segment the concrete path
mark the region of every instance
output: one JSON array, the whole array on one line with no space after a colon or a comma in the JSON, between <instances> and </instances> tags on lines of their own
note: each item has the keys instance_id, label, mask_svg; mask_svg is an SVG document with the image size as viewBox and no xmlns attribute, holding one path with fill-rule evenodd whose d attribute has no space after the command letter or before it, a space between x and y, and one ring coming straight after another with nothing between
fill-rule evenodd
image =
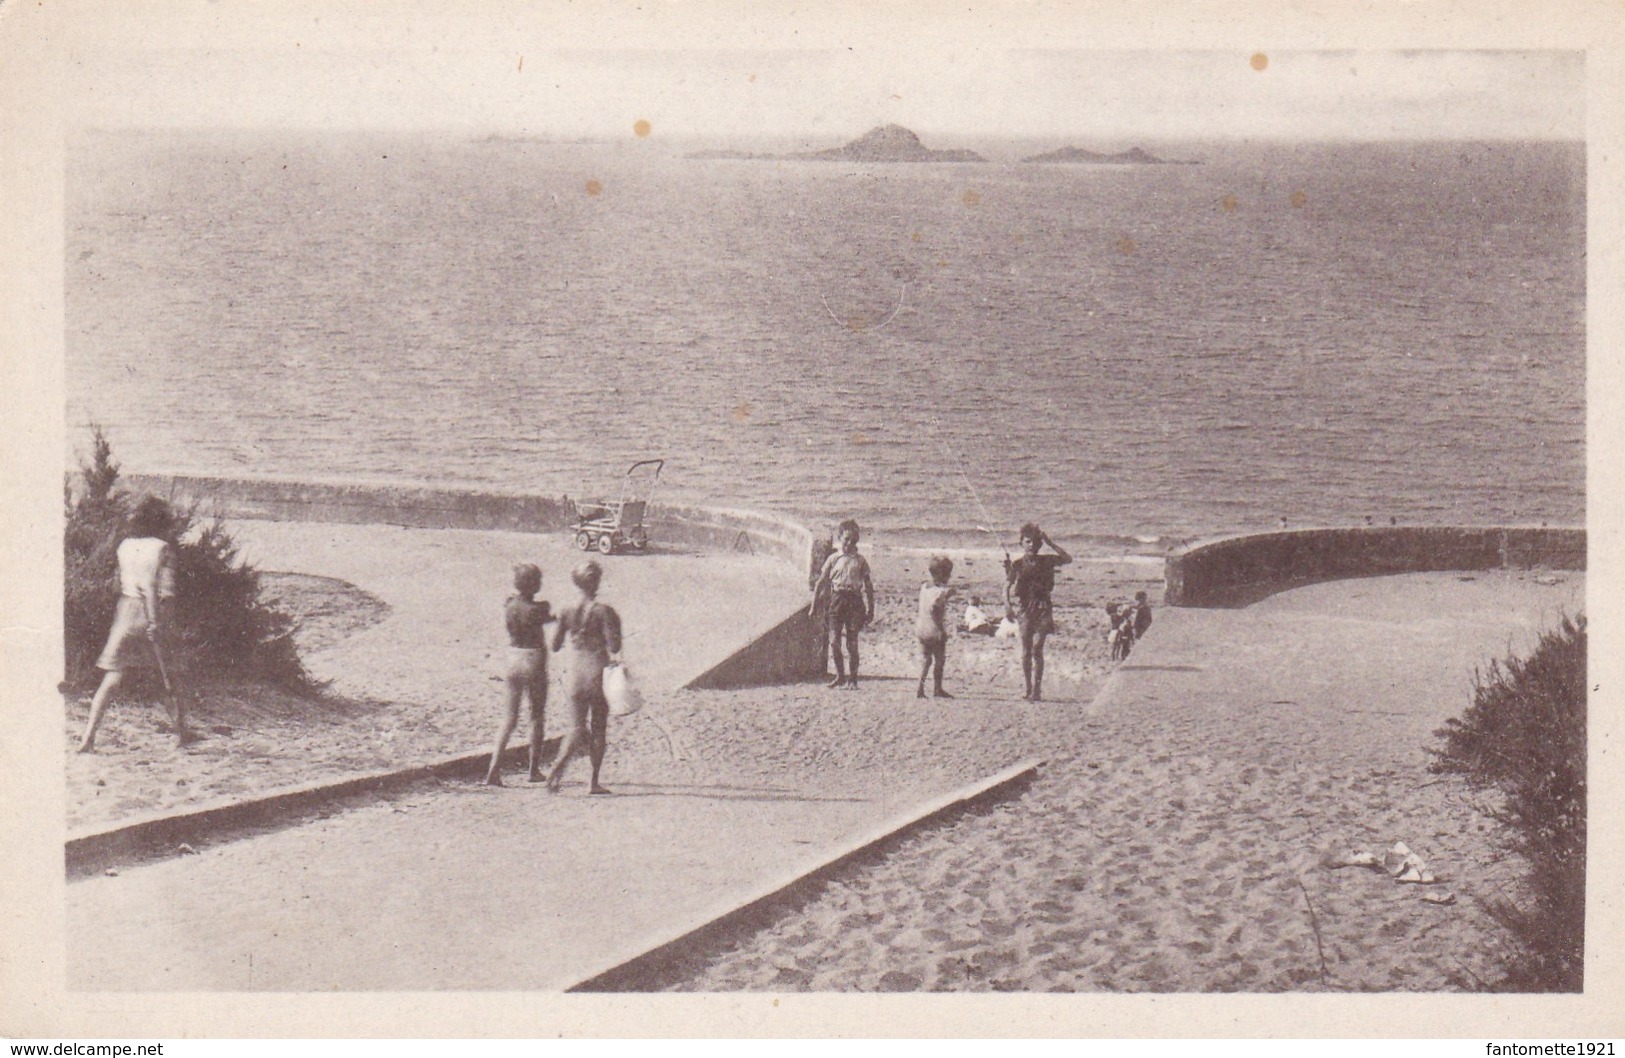
<instances>
[{"instance_id":1,"label":"concrete path","mask_svg":"<svg viewBox=\"0 0 1625 1058\"><path fill-rule=\"evenodd\" d=\"M1269 714L1281 739L1328 739L1353 761L1365 754L1388 759L1397 745L1413 747L1412 759L1423 761L1434 730L1469 705L1474 672L1497 660L1532 650L1539 634L1584 610L1584 573L1561 571L1555 574L1442 572L1328 582L1286 591L1243 609L1170 609L1159 612L1151 636L1114 674L1093 705L1096 711L1156 715L1165 703L1246 718L1250 726L1260 713Z\"/></svg>"},{"instance_id":2,"label":"concrete path","mask_svg":"<svg viewBox=\"0 0 1625 1058\"><path fill-rule=\"evenodd\" d=\"M672 924L726 909L773 878L813 865L834 843L890 818L902 803L864 796L806 795L784 788L617 786L617 797L588 799L578 784L556 797L525 784L498 790L442 784L343 815L70 885L70 980L92 989L264 989L561 988L664 937ZM265 570L286 569L353 582L392 606L386 621L309 658L311 668L342 692L408 702L490 691L477 674L496 671L502 659L501 602L511 588L511 564L531 560L544 568L544 596L559 606L574 597L567 573L586 557L557 535L437 531L244 520L232 525L243 556ZM772 559L708 552L594 557L606 570L603 598L622 612L628 661L646 688L672 690L723 659L806 599L798 573Z\"/></svg>"},{"instance_id":3,"label":"concrete path","mask_svg":"<svg viewBox=\"0 0 1625 1058\"><path fill-rule=\"evenodd\" d=\"M902 808L898 802L860 796L806 796L778 787L653 787L624 784L609 798L588 797L578 784L553 797L537 786L445 786L289 830L73 884L68 888L68 980L84 990L559 990L669 937L676 925L712 919L775 880L785 881L817 865L840 840L879 825Z\"/></svg>"},{"instance_id":4,"label":"concrete path","mask_svg":"<svg viewBox=\"0 0 1625 1058\"><path fill-rule=\"evenodd\" d=\"M237 695L228 687L209 687L194 717L204 727L226 727L180 754L152 728L152 709L116 705L103 728L99 753L85 757L71 752L89 705L76 702L64 732L70 832L78 835L137 818L261 797L275 791L438 762L487 748L500 722L507 653L501 606L512 590L512 564L533 561L545 571L542 596L559 608L577 598L568 573L586 557L560 535L244 521L230 523L242 555L262 569L344 580L382 599L390 607L380 622L303 655L313 676L331 683L329 701L309 709L281 696L263 704L255 694ZM663 549L647 555L592 556L605 569L602 597L622 614L626 661L653 703L723 660L806 603L805 579L787 564L755 555ZM557 738L570 723L556 691L569 659L555 654L551 664L554 692L547 734Z\"/></svg>"},{"instance_id":5,"label":"concrete path","mask_svg":"<svg viewBox=\"0 0 1625 1058\"><path fill-rule=\"evenodd\" d=\"M674 689L728 657L808 598L802 576L784 563L765 557L686 551L604 556L576 551L563 534L531 534L253 521L231 523L243 556L264 570L285 570L346 580L379 596L393 608L387 620L310 658L317 676L336 680L336 689L412 701L451 678L466 688L470 672L496 672L502 660L502 602L511 591L513 564L529 561L543 568L542 597L559 609L577 597L568 573L590 557L605 569L601 598L622 615L627 661L640 680L657 689Z\"/></svg>"}]
</instances>

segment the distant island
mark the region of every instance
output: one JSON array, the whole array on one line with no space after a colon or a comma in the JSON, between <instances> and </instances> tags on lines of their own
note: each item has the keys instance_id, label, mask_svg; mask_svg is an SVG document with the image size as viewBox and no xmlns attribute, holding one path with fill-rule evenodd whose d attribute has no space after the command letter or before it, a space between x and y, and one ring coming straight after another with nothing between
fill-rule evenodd
<instances>
[{"instance_id":1,"label":"distant island","mask_svg":"<svg viewBox=\"0 0 1625 1058\"><path fill-rule=\"evenodd\" d=\"M1117 153L1103 153L1072 146L1068 146L1056 150L1028 157L1022 160L1029 163L1056 163L1122 165L1194 165L1200 162L1162 159L1138 147Z\"/></svg>"},{"instance_id":2,"label":"distant island","mask_svg":"<svg viewBox=\"0 0 1625 1058\"><path fill-rule=\"evenodd\" d=\"M914 132L900 125L888 124L874 129L840 147L782 154L758 153L726 149L697 151L689 154L688 158L706 160L838 161L869 163L937 162L975 163L987 160L971 150L936 150L925 147Z\"/></svg>"}]
</instances>

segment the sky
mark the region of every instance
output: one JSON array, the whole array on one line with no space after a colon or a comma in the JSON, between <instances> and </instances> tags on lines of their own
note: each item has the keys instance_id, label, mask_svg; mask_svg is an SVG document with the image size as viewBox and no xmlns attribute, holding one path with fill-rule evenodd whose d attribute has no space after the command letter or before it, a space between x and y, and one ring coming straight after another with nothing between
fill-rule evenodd
<instances>
[{"instance_id":1,"label":"sky","mask_svg":"<svg viewBox=\"0 0 1625 1058\"><path fill-rule=\"evenodd\" d=\"M679 138L798 137L839 142L887 121L949 139L999 135L1053 139L1192 138L1581 138L1584 132L1585 56L1554 36L1549 47L1503 47L1492 33L1432 34L1438 45L1400 51L1368 33L1244 33L1231 30L1135 33L1120 20L1023 4L1030 17L1010 17L1008 4L990 16L924 17L927 6L880 5L885 17L837 24L789 9L778 19L720 18L723 3L595 4L478 1L404 17L403 6L185 1L161 7L170 17L158 24L140 4L107 8L107 17L76 22L65 70L75 123L95 127L290 126L304 128L448 129L542 136L623 137L641 120L656 134ZM1325 46L1275 45L1276 38L1325 41Z\"/></svg>"}]
</instances>

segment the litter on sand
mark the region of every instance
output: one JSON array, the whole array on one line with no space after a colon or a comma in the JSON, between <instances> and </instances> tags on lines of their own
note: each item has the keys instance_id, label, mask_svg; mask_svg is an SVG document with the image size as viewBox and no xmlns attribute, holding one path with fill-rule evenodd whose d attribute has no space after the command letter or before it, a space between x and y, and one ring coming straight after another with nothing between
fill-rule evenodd
<instances>
[{"instance_id":1,"label":"litter on sand","mask_svg":"<svg viewBox=\"0 0 1625 1058\"><path fill-rule=\"evenodd\" d=\"M1323 864L1329 869L1336 869L1348 867L1362 867L1374 869L1380 867L1380 862L1376 856L1367 852L1351 852L1346 854L1329 856L1323 860Z\"/></svg>"},{"instance_id":2,"label":"litter on sand","mask_svg":"<svg viewBox=\"0 0 1625 1058\"><path fill-rule=\"evenodd\" d=\"M1322 863L1327 869L1338 869L1348 867L1363 867L1368 869L1385 871L1396 883L1422 884L1427 885L1436 884L1439 880L1428 868L1425 862L1402 841L1398 841L1380 857L1370 852L1356 851L1324 857Z\"/></svg>"},{"instance_id":3,"label":"litter on sand","mask_svg":"<svg viewBox=\"0 0 1625 1058\"><path fill-rule=\"evenodd\" d=\"M1453 905L1456 901L1455 894L1447 891L1429 891L1423 893L1421 899L1425 902L1441 906Z\"/></svg>"},{"instance_id":4,"label":"litter on sand","mask_svg":"<svg viewBox=\"0 0 1625 1058\"><path fill-rule=\"evenodd\" d=\"M1394 846L1384 854L1383 867L1397 883L1433 884L1436 879L1426 866L1425 862L1402 842L1396 842Z\"/></svg>"}]
</instances>

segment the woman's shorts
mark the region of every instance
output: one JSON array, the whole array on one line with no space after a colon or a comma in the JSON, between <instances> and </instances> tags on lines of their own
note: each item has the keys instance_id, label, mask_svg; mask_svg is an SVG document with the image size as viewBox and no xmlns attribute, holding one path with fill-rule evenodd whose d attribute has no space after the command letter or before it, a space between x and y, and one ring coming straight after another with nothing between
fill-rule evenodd
<instances>
[{"instance_id":1,"label":"woman's shorts","mask_svg":"<svg viewBox=\"0 0 1625 1058\"><path fill-rule=\"evenodd\" d=\"M114 618L107 643L96 663L97 667L106 671L122 672L137 669L155 669L159 666L153 642L148 635L149 624L144 602L137 598L121 595L118 600Z\"/></svg>"},{"instance_id":2,"label":"woman's shorts","mask_svg":"<svg viewBox=\"0 0 1625 1058\"><path fill-rule=\"evenodd\" d=\"M854 591L840 591L832 594L827 612L826 625L829 632L849 631L856 634L867 623L867 615L862 593Z\"/></svg>"}]
</instances>

